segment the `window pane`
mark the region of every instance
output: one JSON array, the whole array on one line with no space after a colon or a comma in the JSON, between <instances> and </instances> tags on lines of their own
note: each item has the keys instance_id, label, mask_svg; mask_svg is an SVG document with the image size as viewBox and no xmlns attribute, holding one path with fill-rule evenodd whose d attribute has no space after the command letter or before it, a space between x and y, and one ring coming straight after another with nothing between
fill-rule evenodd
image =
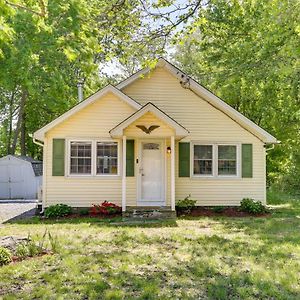
<instances>
[{"instance_id":1,"label":"window pane","mask_svg":"<svg viewBox=\"0 0 300 300\"><path fill-rule=\"evenodd\" d=\"M236 146L232 145L222 145L218 146L218 175L236 175L237 173L237 166L236 155L237 151Z\"/></svg>"},{"instance_id":2,"label":"window pane","mask_svg":"<svg viewBox=\"0 0 300 300\"><path fill-rule=\"evenodd\" d=\"M194 145L194 158L197 159L212 159L212 145Z\"/></svg>"},{"instance_id":3,"label":"window pane","mask_svg":"<svg viewBox=\"0 0 300 300\"><path fill-rule=\"evenodd\" d=\"M118 173L118 146L117 142L101 142L97 143L97 174L114 174L114 175Z\"/></svg>"},{"instance_id":4,"label":"window pane","mask_svg":"<svg viewBox=\"0 0 300 300\"><path fill-rule=\"evenodd\" d=\"M211 145L194 145L194 175L212 175L213 171L212 167L213 163L213 146Z\"/></svg>"},{"instance_id":5,"label":"window pane","mask_svg":"<svg viewBox=\"0 0 300 300\"><path fill-rule=\"evenodd\" d=\"M73 174L91 174L91 150L92 146L90 142L71 142L71 148L70 155L71 153L70 162L70 173Z\"/></svg>"},{"instance_id":6,"label":"window pane","mask_svg":"<svg viewBox=\"0 0 300 300\"><path fill-rule=\"evenodd\" d=\"M221 145L219 146L218 147L218 158L221 159L236 159L236 146L230 145Z\"/></svg>"},{"instance_id":7,"label":"window pane","mask_svg":"<svg viewBox=\"0 0 300 300\"><path fill-rule=\"evenodd\" d=\"M194 163L194 174L205 175L211 175L212 173L212 160L208 161L209 160L195 160Z\"/></svg>"}]
</instances>

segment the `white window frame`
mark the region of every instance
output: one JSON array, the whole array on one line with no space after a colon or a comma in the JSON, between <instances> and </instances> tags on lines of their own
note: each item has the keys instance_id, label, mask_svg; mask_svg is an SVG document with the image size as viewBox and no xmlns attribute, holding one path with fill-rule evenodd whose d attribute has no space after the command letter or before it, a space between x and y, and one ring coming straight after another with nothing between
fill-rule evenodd
<instances>
[{"instance_id":1,"label":"white window frame","mask_svg":"<svg viewBox=\"0 0 300 300\"><path fill-rule=\"evenodd\" d=\"M105 138L78 138L74 137L76 138L67 138L66 140L67 148L65 152L65 174L67 174L67 177L76 178L80 177L83 178L103 178L120 177L120 173L121 165L120 163L121 159L121 153L120 140L117 140ZM89 174L74 174L70 172L71 154L71 142L88 142L92 144L91 155L92 155L91 160L91 173ZM117 144L117 153L118 165L117 163L118 170L117 174L97 174L97 143L99 142L106 143L116 142Z\"/></svg>"},{"instance_id":2,"label":"white window frame","mask_svg":"<svg viewBox=\"0 0 300 300\"><path fill-rule=\"evenodd\" d=\"M94 168L94 176L99 177L115 177L120 176L120 170L121 164L120 166L121 157L120 153L121 149L120 144L120 140L111 140L105 139L107 140L101 139L102 140L97 139L95 142L95 162L93 166ZM103 143L113 143L111 142L117 143L117 174L97 174L97 143L100 143L98 142Z\"/></svg>"},{"instance_id":3,"label":"white window frame","mask_svg":"<svg viewBox=\"0 0 300 300\"><path fill-rule=\"evenodd\" d=\"M93 143L91 140L85 139L69 139L67 143L66 159L67 169L67 173L69 177L91 177L93 172ZM91 173L89 174L81 174L71 173L71 143L73 142L80 142L91 143Z\"/></svg>"},{"instance_id":4,"label":"white window frame","mask_svg":"<svg viewBox=\"0 0 300 300\"><path fill-rule=\"evenodd\" d=\"M194 142L196 143L192 143L191 155L190 155L192 163L191 172L193 177L200 177L209 178L213 178L215 174L215 163L214 165L215 159L215 149L214 144L210 143L200 143ZM194 146L198 146L196 145L203 146L212 146L212 174L194 174Z\"/></svg>"},{"instance_id":5,"label":"white window frame","mask_svg":"<svg viewBox=\"0 0 300 300\"><path fill-rule=\"evenodd\" d=\"M215 144L216 148L216 164L215 162L216 168L216 173L217 177L222 178L236 178L240 177L240 148L241 148L240 144L226 143L217 143L219 144ZM218 154L219 146L236 146L236 174L232 175L224 174L218 174L218 163L219 159L218 158Z\"/></svg>"},{"instance_id":6,"label":"white window frame","mask_svg":"<svg viewBox=\"0 0 300 300\"><path fill-rule=\"evenodd\" d=\"M237 142L213 142L197 141L193 141L192 143L191 141L190 154L190 177L193 178L219 179L234 179L241 178L241 143ZM202 174L194 174L194 145L212 145L213 149L212 175ZM219 175L218 172L218 146L236 146L236 174L234 175Z\"/></svg>"}]
</instances>

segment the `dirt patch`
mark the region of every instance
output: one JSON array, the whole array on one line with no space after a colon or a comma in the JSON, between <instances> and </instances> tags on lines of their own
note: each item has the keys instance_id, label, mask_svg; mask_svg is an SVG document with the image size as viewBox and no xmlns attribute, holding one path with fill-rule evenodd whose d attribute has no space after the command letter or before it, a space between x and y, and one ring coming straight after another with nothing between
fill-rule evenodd
<instances>
[{"instance_id":1,"label":"dirt patch","mask_svg":"<svg viewBox=\"0 0 300 300\"><path fill-rule=\"evenodd\" d=\"M216 208L206 207L196 207L191 210L191 212L177 211L177 216L188 216L197 217L202 216L213 217L217 216L234 217L268 217L272 214L270 213L256 214L251 214L240 210L239 207L225 207L219 210L214 209Z\"/></svg>"}]
</instances>

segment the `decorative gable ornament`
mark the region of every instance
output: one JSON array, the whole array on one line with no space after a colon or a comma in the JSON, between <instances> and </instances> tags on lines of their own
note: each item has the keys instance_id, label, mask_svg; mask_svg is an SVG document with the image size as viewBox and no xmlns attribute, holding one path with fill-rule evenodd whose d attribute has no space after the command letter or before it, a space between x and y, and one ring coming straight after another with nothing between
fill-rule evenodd
<instances>
[{"instance_id":1,"label":"decorative gable ornament","mask_svg":"<svg viewBox=\"0 0 300 300\"><path fill-rule=\"evenodd\" d=\"M142 125L136 125L136 127L140 129L147 134L149 134L154 130L160 127L159 125L151 125L148 129L146 126Z\"/></svg>"}]
</instances>

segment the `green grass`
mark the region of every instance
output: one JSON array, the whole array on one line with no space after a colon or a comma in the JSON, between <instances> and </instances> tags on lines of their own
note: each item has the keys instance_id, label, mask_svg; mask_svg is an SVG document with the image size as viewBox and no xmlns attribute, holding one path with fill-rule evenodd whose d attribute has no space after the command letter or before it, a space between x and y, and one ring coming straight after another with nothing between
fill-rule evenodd
<instances>
[{"instance_id":1,"label":"green grass","mask_svg":"<svg viewBox=\"0 0 300 300\"><path fill-rule=\"evenodd\" d=\"M29 233L37 240L48 230L58 239L59 245L57 254L26 260L0 268L0 298L7 299L221 299L300 299L300 199L291 199L287 202L272 204L273 213L271 217L261 218L215 218L179 219L175 222L151 223L145 226L116 226L107 220L87 219L59 221L46 221L42 223L37 219L0 226L0 235L25 235Z\"/></svg>"}]
</instances>

